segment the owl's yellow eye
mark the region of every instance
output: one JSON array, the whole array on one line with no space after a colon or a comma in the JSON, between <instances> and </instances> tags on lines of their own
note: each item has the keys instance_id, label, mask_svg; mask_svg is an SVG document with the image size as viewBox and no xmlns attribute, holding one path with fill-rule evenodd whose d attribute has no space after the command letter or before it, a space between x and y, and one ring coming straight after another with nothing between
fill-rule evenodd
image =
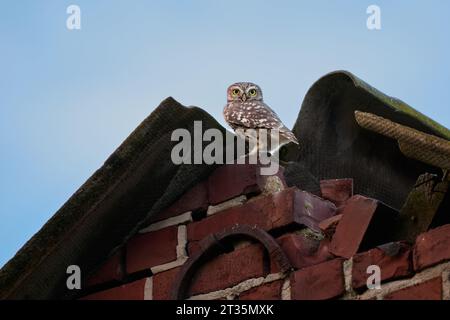
<instances>
[{"instance_id":1,"label":"owl's yellow eye","mask_svg":"<svg viewBox=\"0 0 450 320\"><path fill-rule=\"evenodd\" d=\"M256 89L250 89L249 92L250 96L256 96L257 94L257 93Z\"/></svg>"},{"instance_id":2,"label":"owl's yellow eye","mask_svg":"<svg viewBox=\"0 0 450 320\"><path fill-rule=\"evenodd\" d=\"M239 89L233 89L232 92L232 96L235 97L239 95L240 91Z\"/></svg>"}]
</instances>

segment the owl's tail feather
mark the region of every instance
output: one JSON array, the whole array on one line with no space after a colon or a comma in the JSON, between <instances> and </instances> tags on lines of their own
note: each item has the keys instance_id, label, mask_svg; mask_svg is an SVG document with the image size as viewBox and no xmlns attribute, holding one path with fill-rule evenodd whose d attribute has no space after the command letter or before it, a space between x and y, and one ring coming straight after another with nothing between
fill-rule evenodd
<instances>
[{"instance_id":1,"label":"owl's tail feather","mask_svg":"<svg viewBox=\"0 0 450 320\"><path fill-rule=\"evenodd\" d=\"M279 129L280 136L298 145L299 145L299 143L297 139L293 133L288 128L284 127L280 128L282 129Z\"/></svg>"}]
</instances>

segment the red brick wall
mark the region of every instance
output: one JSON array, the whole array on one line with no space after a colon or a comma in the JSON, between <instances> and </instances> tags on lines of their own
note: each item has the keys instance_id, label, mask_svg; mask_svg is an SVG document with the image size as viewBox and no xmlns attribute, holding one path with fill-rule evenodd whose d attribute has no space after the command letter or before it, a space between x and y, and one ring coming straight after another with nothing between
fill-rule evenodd
<instances>
[{"instance_id":1,"label":"red brick wall","mask_svg":"<svg viewBox=\"0 0 450 320\"><path fill-rule=\"evenodd\" d=\"M274 238L286 255L293 268L290 272L280 273L275 263L268 263L264 247L259 243L244 241L235 242L233 250L210 259L196 270L191 280L188 296L201 299L450 299L450 225L444 225L420 235L412 245L402 241L382 245L383 230L372 230L381 227L376 221L383 221L387 209L378 201L354 194L351 179L321 181L322 198L306 193L295 188L285 188L282 172L272 180L259 176L259 167L248 165L228 165L217 169L208 179L190 190L167 210L154 217L152 224L133 237L122 250L105 263L84 285L95 291L82 299L169 299L175 279L190 256L201 250L201 240L213 233L222 231L235 225L249 225L266 231ZM368 289L366 283L368 277L367 268L372 264L381 267L381 289ZM374 247L366 248L367 243L377 243ZM380 232L379 240L373 232Z\"/></svg>"}]
</instances>

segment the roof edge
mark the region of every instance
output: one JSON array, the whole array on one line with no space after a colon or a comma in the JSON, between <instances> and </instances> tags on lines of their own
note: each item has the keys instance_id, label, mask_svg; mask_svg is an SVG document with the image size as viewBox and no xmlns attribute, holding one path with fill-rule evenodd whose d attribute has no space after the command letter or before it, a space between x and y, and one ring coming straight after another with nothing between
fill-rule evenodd
<instances>
[{"instance_id":1,"label":"roof edge","mask_svg":"<svg viewBox=\"0 0 450 320\"><path fill-rule=\"evenodd\" d=\"M202 109L195 107L187 107L182 105L172 97L168 97L159 104L155 110L134 129L113 153L107 159L100 168L93 173L56 212L15 254L0 270L0 299L5 299L11 296L32 273L35 267L43 262L60 245L66 236L83 224L84 218L89 215L102 200L114 191L114 186L130 168L133 168L135 160L140 151L152 144L152 139L147 139L153 125L159 121L163 112L168 112L166 108L198 109L205 113ZM157 138L152 134L153 139Z\"/></svg>"}]
</instances>

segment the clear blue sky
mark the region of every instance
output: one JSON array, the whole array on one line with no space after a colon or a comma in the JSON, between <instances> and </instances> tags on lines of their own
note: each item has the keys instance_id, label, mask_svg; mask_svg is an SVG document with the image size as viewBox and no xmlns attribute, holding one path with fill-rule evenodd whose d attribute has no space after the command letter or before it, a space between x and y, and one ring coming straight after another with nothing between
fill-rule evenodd
<instances>
[{"instance_id":1,"label":"clear blue sky","mask_svg":"<svg viewBox=\"0 0 450 320\"><path fill-rule=\"evenodd\" d=\"M70 1L2 0L0 8L0 266L4 264L102 163L140 122L167 96L172 96L185 105L196 105L204 108L223 123L221 114L227 85L236 81L252 81L261 85L267 102L277 111L288 126L292 126L306 91L320 76L337 69L349 70L385 93L398 97L445 126L450 127L450 45L448 33L450 29L450 1L363 1L244 1L150 1L74 0ZM366 27L366 9L371 3L381 6L382 31L369 31ZM66 7L75 3L81 7L81 31L66 30Z\"/></svg>"}]
</instances>

